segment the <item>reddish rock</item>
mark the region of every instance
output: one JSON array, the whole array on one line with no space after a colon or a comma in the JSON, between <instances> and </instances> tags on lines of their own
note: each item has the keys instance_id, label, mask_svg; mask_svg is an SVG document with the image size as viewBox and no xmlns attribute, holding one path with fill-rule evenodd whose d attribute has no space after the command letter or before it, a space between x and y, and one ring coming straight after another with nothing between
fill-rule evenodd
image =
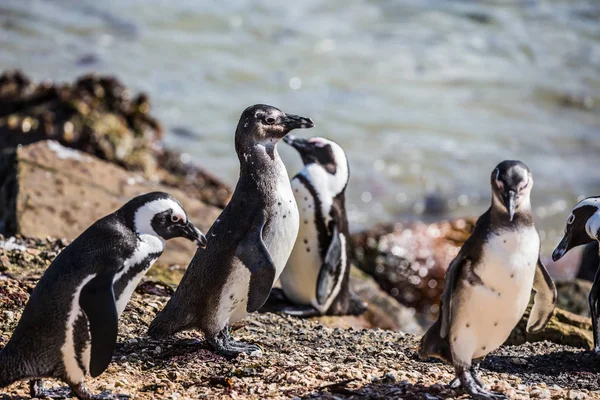
<instances>
[{"instance_id":1,"label":"reddish rock","mask_svg":"<svg viewBox=\"0 0 600 400\"><path fill-rule=\"evenodd\" d=\"M354 247L354 259L359 268L375 277L382 288L396 298L400 303L413 308L418 312L434 318L438 312L439 297L442 291L445 272L448 266L472 231L476 219L458 219L451 221L445 221L429 224L418 222L406 224L398 223L394 225L379 225L367 231L353 235Z\"/></svg>"}]
</instances>

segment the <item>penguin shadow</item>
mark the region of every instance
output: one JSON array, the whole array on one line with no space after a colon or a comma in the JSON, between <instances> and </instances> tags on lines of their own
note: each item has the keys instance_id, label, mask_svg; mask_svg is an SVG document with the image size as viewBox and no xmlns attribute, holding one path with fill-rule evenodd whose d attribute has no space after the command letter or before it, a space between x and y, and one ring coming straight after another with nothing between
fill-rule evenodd
<instances>
[{"instance_id":1,"label":"penguin shadow","mask_svg":"<svg viewBox=\"0 0 600 400\"><path fill-rule=\"evenodd\" d=\"M352 379L342 381L320 387L318 390L306 395L301 399L311 399L315 398L332 399L354 398L367 399L378 399L399 398L407 400L439 400L458 397L464 393L451 388L447 385L440 384L436 384L428 386L417 383L414 384L407 381L396 382L395 378L391 374L387 374L382 377L373 379L373 383L363 385L354 387L352 384Z\"/></svg>"},{"instance_id":2,"label":"penguin shadow","mask_svg":"<svg viewBox=\"0 0 600 400\"><path fill-rule=\"evenodd\" d=\"M598 390L600 386L598 379L600 372L600 356L592 351L575 352L563 351L558 351L545 354L537 354L525 356L511 355L489 355L482 364L482 371L488 370L499 373L508 373L519 377L526 383L544 382L550 385L556 384L563 387L570 387L576 389Z\"/></svg>"},{"instance_id":3,"label":"penguin shadow","mask_svg":"<svg viewBox=\"0 0 600 400\"><path fill-rule=\"evenodd\" d=\"M59 386L61 387L45 388L44 391L44 395L43 399L61 400L64 399L78 399L68 386ZM112 395L115 400L126 400L131 399L131 395L117 393L113 393L109 391L105 391L97 395L99 396L107 396ZM0 400L30 400L33 398L29 396L12 395L4 394L0 393Z\"/></svg>"},{"instance_id":4,"label":"penguin shadow","mask_svg":"<svg viewBox=\"0 0 600 400\"><path fill-rule=\"evenodd\" d=\"M203 338L187 338L158 340L147 338L140 338L140 339L134 343L127 342L119 344L117 348L115 359L118 364L123 357L130 362L133 358L144 368L151 368L169 365L171 362L184 362L193 360L200 361L212 361L225 360L228 359L214 352Z\"/></svg>"},{"instance_id":5,"label":"penguin shadow","mask_svg":"<svg viewBox=\"0 0 600 400\"><path fill-rule=\"evenodd\" d=\"M276 313L281 312L287 307L291 307L295 305L287 299L283 293L282 289L278 288L273 288L270 293L270 294L265 303L258 311L260 313Z\"/></svg>"}]
</instances>

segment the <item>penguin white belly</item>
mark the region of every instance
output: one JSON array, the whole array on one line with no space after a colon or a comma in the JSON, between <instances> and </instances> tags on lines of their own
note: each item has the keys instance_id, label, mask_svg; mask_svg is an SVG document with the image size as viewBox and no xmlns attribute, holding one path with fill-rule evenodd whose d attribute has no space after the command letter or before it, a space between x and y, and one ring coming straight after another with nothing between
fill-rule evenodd
<instances>
[{"instance_id":1,"label":"penguin white belly","mask_svg":"<svg viewBox=\"0 0 600 400\"><path fill-rule=\"evenodd\" d=\"M506 230L499 235L491 234L483 249L482 258L478 264L474 266L474 271L484 283L471 285L464 280L460 282L461 293L454 295L452 302L451 344L453 356L459 361L468 361L482 357L501 346L508 337L523 315L529 302L539 254L540 243L538 234L533 226L525 232Z\"/></svg>"},{"instance_id":2,"label":"penguin white belly","mask_svg":"<svg viewBox=\"0 0 600 400\"><path fill-rule=\"evenodd\" d=\"M315 223L314 198L307 188L295 178L292 182L292 186L300 214L300 224L298 236L287 264L280 278L282 289L287 298L297 304L311 305L316 303L316 291L317 281L322 262L320 254L317 229Z\"/></svg>"},{"instance_id":3,"label":"penguin white belly","mask_svg":"<svg viewBox=\"0 0 600 400\"><path fill-rule=\"evenodd\" d=\"M234 323L244 318L247 314L248 293L251 273L247 267L239 260L234 260L232 270L225 284L222 289L220 296L219 304L216 316L217 320L217 326L221 329L230 323Z\"/></svg>"},{"instance_id":4,"label":"penguin white belly","mask_svg":"<svg viewBox=\"0 0 600 400\"><path fill-rule=\"evenodd\" d=\"M270 217L268 232L263 232L263 239L276 267L276 275L275 280L277 280L284 269L292 251L298 234L299 226L299 213L289 180L286 176L280 178L277 188L277 200L275 204L276 213Z\"/></svg>"}]
</instances>

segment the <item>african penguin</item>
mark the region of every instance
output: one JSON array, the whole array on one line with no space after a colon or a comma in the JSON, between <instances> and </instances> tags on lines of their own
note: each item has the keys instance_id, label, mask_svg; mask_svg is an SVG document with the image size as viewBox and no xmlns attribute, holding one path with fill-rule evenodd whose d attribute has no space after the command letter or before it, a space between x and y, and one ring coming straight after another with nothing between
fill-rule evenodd
<instances>
[{"instance_id":1,"label":"african penguin","mask_svg":"<svg viewBox=\"0 0 600 400\"><path fill-rule=\"evenodd\" d=\"M282 272L292 250L298 233L299 221L298 211L286 169L277 151L276 144L291 130L299 128L309 128L314 125L310 119L288 114L272 106L257 104L246 109L241 115L235 134L235 147L240 164L240 176L233 195L229 203L207 234L209 241L207 248L198 251L188 267L176 291L164 309L156 317L148 330L151 337L164 337L183 330L197 329L203 332L210 346L222 355L234 356L240 353L260 354L260 347L232 340L228 327L249 313L258 310L265 302L274 283Z\"/></svg>"},{"instance_id":2,"label":"african penguin","mask_svg":"<svg viewBox=\"0 0 600 400\"><path fill-rule=\"evenodd\" d=\"M95 377L101 374L109 364L116 344L118 319L139 281L162 252L166 240L177 237L184 237L202 246L206 246L206 238L189 220L180 203L167 193L155 192L133 198L117 211L95 222L60 253L47 269L32 293L19 322L9 342L0 353L0 388L18 380L48 377L60 379L68 383L75 396L81 399L113 397L109 395L92 396L84 384L84 377L88 373ZM44 397L40 380L31 381L32 397Z\"/></svg>"},{"instance_id":3,"label":"african penguin","mask_svg":"<svg viewBox=\"0 0 600 400\"><path fill-rule=\"evenodd\" d=\"M568 251L574 247L596 241L600 241L600 196L595 196L583 200L575 206L568 218L563 239L557 246L552 255L553 260L557 261L565 255ZM589 296L589 304L592 321L592 326L594 341L594 348L596 353L600 353L600 314L598 309L600 293L600 268L596 272L594 280Z\"/></svg>"},{"instance_id":4,"label":"african penguin","mask_svg":"<svg viewBox=\"0 0 600 400\"><path fill-rule=\"evenodd\" d=\"M282 307L281 311L293 315L304 317L319 315L336 315L361 314L367 307L357 296L350 292L349 283L350 268L349 253L350 249L348 223L345 206L345 192L349 178L349 165L344 151L337 143L317 136L307 140L288 135L283 140L298 151L305 166L291 181L292 186L300 214L300 225L298 237L289 260L280 278L283 294L293 304Z\"/></svg>"},{"instance_id":5,"label":"african penguin","mask_svg":"<svg viewBox=\"0 0 600 400\"><path fill-rule=\"evenodd\" d=\"M452 382L459 384L475 399L494 399L507 398L503 395L487 391L478 378L472 362L476 363L504 343L523 315L529 302L532 287L535 291L534 303L527 326L528 333L540 331L551 317L556 301L556 290L553 282L539 258L540 240L534 224L530 200L533 179L528 167L520 161L503 161L491 173L492 201L491 207L478 220L473 232L447 270L438 321L426 332L421 342L420 355L423 359L432 356L453 364L457 378Z\"/></svg>"}]
</instances>

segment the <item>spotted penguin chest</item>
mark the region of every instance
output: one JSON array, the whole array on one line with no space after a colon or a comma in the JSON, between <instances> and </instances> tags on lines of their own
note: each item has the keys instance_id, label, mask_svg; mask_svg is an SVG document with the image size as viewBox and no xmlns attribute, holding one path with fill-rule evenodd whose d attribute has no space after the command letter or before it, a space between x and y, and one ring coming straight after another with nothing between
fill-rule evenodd
<instances>
[{"instance_id":1,"label":"spotted penguin chest","mask_svg":"<svg viewBox=\"0 0 600 400\"><path fill-rule=\"evenodd\" d=\"M289 259L280 279L283 290L286 296L295 303L309 305L316 301L316 287L319 273L322 263L318 240L319 235L315 221L315 200L309 191L299 180L295 179L292 184L300 216L300 224L298 236Z\"/></svg>"},{"instance_id":2,"label":"spotted penguin chest","mask_svg":"<svg viewBox=\"0 0 600 400\"><path fill-rule=\"evenodd\" d=\"M276 201L274 201L268 225L263 233L263 240L272 258L276 268L276 279L278 279L284 268L292 250L298 234L299 224L299 214L295 199L289 182L286 178L286 182L280 182L276 191Z\"/></svg>"},{"instance_id":3,"label":"spotted penguin chest","mask_svg":"<svg viewBox=\"0 0 600 400\"><path fill-rule=\"evenodd\" d=\"M506 231L499 234L491 234L483 249L483 254L479 263L471 268L479 278L476 282L461 280L458 285L459 293L453 293L452 309L451 342L455 358L469 360L482 357L502 345L522 317L529 302L539 254L539 236L532 226L524 231Z\"/></svg>"}]
</instances>

